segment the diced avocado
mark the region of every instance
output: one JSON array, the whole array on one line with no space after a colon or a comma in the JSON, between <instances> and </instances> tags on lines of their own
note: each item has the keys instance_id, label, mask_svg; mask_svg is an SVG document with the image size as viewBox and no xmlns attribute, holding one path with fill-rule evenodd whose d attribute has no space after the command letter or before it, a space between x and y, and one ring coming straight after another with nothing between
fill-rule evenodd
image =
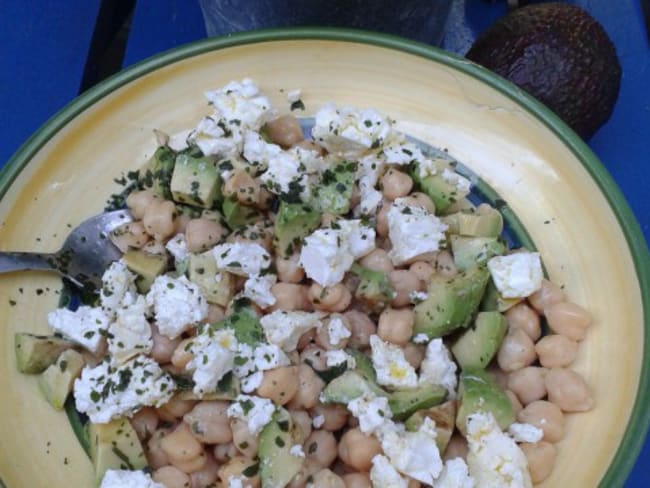
<instances>
[{"instance_id":1,"label":"diced avocado","mask_svg":"<svg viewBox=\"0 0 650 488\"><path fill-rule=\"evenodd\" d=\"M326 383L329 383L346 372L348 368L347 362L343 362L332 366L326 367L325 369L319 370L313 367L310 360L304 361L313 368L315 373Z\"/></svg>"},{"instance_id":2,"label":"diced avocado","mask_svg":"<svg viewBox=\"0 0 650 488\"><path fill-rule=\"evenodd\" d=\"M163 274L167 268L167 259L165 256L152 254L139 250L128 250L123 256L124 262L129 270L137 274L136 285L140 293L147 293L157 276Z\"/></svg>"},{"instance_id":3,"label":"diced avocado","mask_svg":"<svg viewBox=\"0 0 650 488\"><path fill-rule=\"evenodd\" d=\"M49 366L41 375L38 382L41 391L48 402L57 410L62 410L68 395L72 390L75 379L79 376L85 364L83 356L78 352L72 349L68 349L60 354L56 362Z\"/></svg>"},{"instance_id":4,"label":"diced avocado","mask_svg":"<svg viewBox=\"0 0 650 488\"><path fill-rule=\"evenodd\" d=\"M232 298L234 293L234 278L230 273L223 271L219 271L214 257L211 250L200 254L190 254L188 261L188 278L199 287L202 293L208 302L222 306L226 306Z\"/></svg>"},{"instance_id":5,"label":"diced avocado","mask_svg":"<svg viewBox=\"0 0 650 488\"><path fill-rule=\"evenodd\" d=\"M436 440L437 447L442 454L445 451L455 428L456 412L456 403L454 399L428 409L420 410L409 417L405 422L405 427L407 431L418 431L423 423L425 418L431 418L435 423L435 428L437 433Z\"/></svg>"},{"instance_id":6,"label":"diced avocado","mask_svg":"<svg viewBox=\"0 0 650 488\"><path fill-rule=\"evenodd\" d=\"M213 158L207 157L193 157L188 154L179 154L176 159L170 185L173 200L177 202L196 206L204 208L212 208L215 203L221 198L221 180L220 175Z\"/></svg>"},{"instance_id":7,"label":"diced avocado","mask_svg":"<svg viewBox=\"0 0 650 488\"><path fill-rule=\"evenodd\" d=\"M65 350L73 347L73 343L56 336L43 336L26 333L15 333L15 352L18 370L22 373L31 374L37 374L42 372L56 361L60 354Z\"/></svg>"},{"instance_id":8,"label":"diced avocado","mask_svg":"<svg viewBox=\"0 0 650 488\"><path fill-rule=\"evenodd\" d=\"M447 215L441 216L440 219L443 223L447 225L447 234L459 234L459 221L458 223L460 212L455 213L451 213Z\"/></svg>"},{"instance_id":9,"label":"diced avocado","mask_svg":"<svg viewBox=\"0 0 650 488\"><path fill-rule=\"evenodd\" d=\"M184 215L192 219L198 218L202 216L201 210L193 206L176 203L176 209L180 215Z\"/></svg>"},{"instance_id":10,"label":"diced avocado","mask_svg":"<svg viewBox=\"0 0 650 488\"><path fill-rule=\"evenodd\" d=\"M479 237L499 237L503 229L503 217L499 211L487 205L480 205L475 212L461 212L457 214L458 224L458 234L462 236Z\"/></svg>"},{"instance_id":11,"label":"diced avocado","mask_svg":"<svg viewBox=\"0 0 650 488\"><path fill-rule=\"evenodd\" d=\"M94 466L95 474L95 484L99 486L106 471L110 469L123 470L139 470L148 466L144 451L135 431L127 418L120 418L105 424L98 424L88 423L87 428L90 445L90 456Z\"/></svg>"},{"instance_id":12,"label":"diced avocado","mask_svg":"<svg viewBox=\"0 0 650 488\"><path fill-rule=\"evenodd\" d=\"M243 205L237 201L227 197L222 204L222 212L226 223L230 229L236 229L262 220L264 217L256 208Z\"/></svg>"},{"instance_id":13,"label":"diced avocado","mask_svg":"<svg viewBox=\"0 0 650 488\"><path fill-rule=\"evenodd\" d=\"M310 206L304 204L288 203L283 201L280 205L275 222L273 244L276 254L286 257L294 253L300 246L303 238L310 234L314 229L318 228L322 216Z\"/></svg>"},{"instance_id":14,"label":"diced avocado","mask_svg":"<svg viewBox=\"0 0 650 488\"><path fill-rule=\"evenodd\" d=\"M479 307L480 311L498 311L498 304L499 294L494 282L490 279L487 284L485 290L484 294Z\"/></svg>"},{"instance_id":15,"label":"diced avocado","mask_svg":"<svg viewBox=\"0 0 650 488\"><path fill-rule=\"evenodd\" d=\"M377 376L371 358L366 354L356 349L349 348L344 351L348 354L354 358L356 365L356 372L360 374L365 378L375 382Z\"/></svg>"},{"instance_id":16,"label":"diced avocado","mask_svg":"<svg viewBox=\"0 0 650 488\"><path fill-rule=\"evenodd\" d=\"M456 421L457 428L465 435L466 431L466 419L470 414L480 412L491 412L503 431L516 419L510 399L506 394L488 375L485 371L473 369L461 372L459 383L459 406Z\"/></svg>"},{"instance_id":17,"label":"diced avocado","mask_svg":"<svg viewBox=\"0 0 650 488\"><path fill-rule=\"evenodd\" d=\"M320 212L338 215L342 215L348 213L350 209L350 202L355 180L355 175L357 166L356 162L343 161L332 168L328 169L323 172L321 184L314 191L314 204Z\"/></svg>"},{"instance_id":18,"label":"diced avocado","mask_svg":"<svg viewBox=\"0 0 650 488\"><path fill-rule=\"evenodd\" d=\"M440 173L423 177L421 177L416 164L411 172L411 175L417 187L431 198L435 205L436 213L440 212L444 212L454 203L466 197L468 193L460 190L452 182L446 181ZM448 161L440 159L435 159L437 164L441 169L450 165Z\"/></svg>"},{"instance_id":19,"label":"diced avocado","mask_svg":"<svg viewBox=\"0 0 650 488\"><path fill-rule=\"evenodd\" d=\"M266 341L264 330L261 326L257 314L250 308L246 307L242 307L229 316L214 325L215 329L232 328L238 342L254 346L258 346Z\"/></svg>"},{"instance_id":20,"label":"diced avocado","mask_svg":"<svg viewBox=\"0 0 650 488\"><path fill-rule=\"evenodd\" d=\"M469 237L454 235L450 235L451 246L455 264L462 271L468 269L478 264L483 264L493 257L505 253L505 245L493 237Z\"/></svg>"},{"instance_id":21,"label":"diced avocado","mask_svg":"<svg viewBox=\"0 0 650 488\"><path fill-rule=\"evenodd\" d=\"M394 297L395 293L385 272L362 267L355 263L350 270L361 278L355 292L355 298L372 310L378 311L384 308Z\"/></svg>"},{"instance_id":22,"label":"diced avocado","mask_svg":"<svg viewBox=\"0 0 650 488\"><path fill-rule=\"evenodd\" d=\"M470 322L474 313L480 302L490 276L486 266L475 266L451 278L447 278L437 275L433 275L428 286L428 297L414 307L415 318L414 335L422 332L430 338L442 337L460 327L466 327Z\"/></svg>"},{"instance_id":23,"label":"diced avocado","mask_svg":"<svg viewBox=\"0 0 650 488\"><path fill-rule=\"evenodd\" d=\"M159 146L144 168L140 173L139 180L140 184L146 189L151 189L153 193L165 199L170 199L172 195L170 188L171 181L176 159L176 154L173 150L166 146Z\"/></svg>"},{"instance_id":24,"label":"diced avocado","mask_svg":"<svg viewBox=\"0 0 650 488\"><path fill-rule=\"evenodd\" d=\"M456 360L463 370L472 369L484 369L489 363L497 352L506 333L508 327L505 317L497 311L479 312L477 316L473 327L467 329L458 338L452 347L451 350Z\"/></svg>"},{"instance_id":25,"label":"diced avocado","mask_svg":"<svg viewBox=\"0 0 650 488\"><path fill-rule=\"evenodd\" d=\"M374 382L363 377L359 372L353 371L348 371L336 378L326 386L321 395L321 400L325 403L341 403L346 404L355 399L365 394L373 394L377 396L387 396L389 395Z\"/></svg>"},{"instance_id":26,"label":"diced avocado","mask_svg":"<svg viewBox=\"0 0 650 488\"><path fill-rule=\"evenodd\" d=\"M297 429L289 413L284 408L278 408L271 421L262 430L260 434L258 451L260 460L259 471L263 488L284 488L299 471L303 462L303 458L291 454L290 450L297 441Z\"/></svg>"},{"instance_id":27,"label":"diced avocado","mask_svg":"<svg viewBox=\"0 0 650 488\"><path fill-rule=\"evenodd\" d=\"M426 385L412 389L395 391L390 394L388 402L393 414L393 418L400 421L406 419L417 411L422 409L426 409L442 403L447 398L447 390L443 387L435 385Z\"/></svg>"}]
</instances>

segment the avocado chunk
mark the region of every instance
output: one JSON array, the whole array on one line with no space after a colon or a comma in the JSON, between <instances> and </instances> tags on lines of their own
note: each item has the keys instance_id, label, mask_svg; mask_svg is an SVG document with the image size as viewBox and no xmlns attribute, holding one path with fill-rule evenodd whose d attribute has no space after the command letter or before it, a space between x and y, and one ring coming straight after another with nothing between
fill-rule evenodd
<instances>
[{"instance_id":1,"label":"avocado chunk","mask_svg":"<svg viewBox=\"0 0 650 488\"><path fill-rule=\"evenodd\" d=\"M473 212L461 212L457 214L458 228L458 234L462 236L477 237L499 237L503 229L503 217L499 211L486 204L482 204Z\"/></svg>"},{"instance_id":2,"label":"avocado chunk","mask_svg":"<svg viewBox=\"0 0 650 488\"><path fill-rule=\"evenodd\" d=\"M22 373L31 374L36 374L41 373L47 368L54 363L62 352L73 347L73 343L56 336L44 336L25 333L15 333L15 351L17 366L18 370Z\"/></svg>"},{"instance_id":3,"label":"avocado chunk","mask_svg":"<svg viewBox=\"0 0 650 488\"><path fill-rule=\"evenodd\" d=\"M212 208L215 203L221 199L221 178L213 158L207 157L195 157L184 153L177 156L170 184L173 201L205 208Z\"/></svg>"},{"instance_id":4,"label":"avocado chunk","mask_svg":"<svg viewBox=\"0 0 650 488\"><path fill-rule=\"evenodd\" d=\"M105 424L98 424L88 423L87 428L90 445L90 457L94 466L96 487L100 485L106 471L110 469L123 470L135 470L142 469L148 466L144 451L135 431L127 418L120 418Z\"/></svg>"},{"instance_id":5,"label":"avocado chunk","mask_svg":"<svg viewBox=\"0 0 650 488\"><path fill-rule=\"evenodd\" d=\"M466 327L470 322L480 302L490 276L489 272L485 266L475 266L451 278L433 275L428 286L428 297L414 307L415 320L414 335L424 333L430 338L441 337L461 327Z\"/></svg>"},{"instance_id":6,"label":"avocado chunk","mask_svg":"<svg viewBox=\"0 0 650 488\"><path fill-rule=\"evenodd\" d=\"M321 184L314 191L315 195L314 206L322 213L341 215L348 213L350 209L350 202L354 185L357 166L357 162L343 161L332 168L328 169L323 172Z\"/></svg>"},{"instance_id":7,"label":"avocado chunk","mask_svg":"<svg viewBox=\"0 0 650 488\"><path fill-rule=\"evenodd\" d=\"M237 229L253 223L258 222L264 218L262 214L255 208L244 205L231 198L224 199L222 206L222 212L226 223L230 229Z\"/></svg>"},{"instance_id":8,"label":"avocado chunk","mask_svg":"<svg viewBox=\"0 0 650 488\"><path fill-rule=\"evenodd\" d=\"M366 378L357 371L348 371L331 381L325 388L321 394L321 400L324 403L341 403L346 404L355 399L363 395L388 396L388 393L371 380Z\"/></svg>"},{"instance_id":9,"label":"avocado chunk","mask_svg":"<svg viewBox=\"0 0 650 488\"><path fill-rule=\"evenodd\" d=\"M456 426L462 434L466 436L466 420L469 415L479 412L491 412L502 430L506 430L515 419L514 411L510 399L502 389L482 370L472 369L461 372L459 383L459 406L456 421Z\"/></svg>"},{"instance_id":10,"label":"avocado chunk","mask_svg":"<svg viewBox=\"0 0 650 488\"><path fill-rule=\"evenodd\" d=\"M344 351L349 355L355 360L356 366L356 372L365 378L373 382L376 382L376 378L377 376L371 358L366 354L356 349L349 348Z\"/></svg>"},{"instance_id":11,"label":"avocado chunk","mask_svg":"<svg viewBox=\"0 0 650 488\"><path fill-rule=\"evenodd\" d=\"M124 263L130 270L138 275L135 282L139 292L144 294L148 292L156 277L164 273L167 268L167 258L162 255L155 255L139 250L128 250L123 256Z\"/></svg>"},{"instance_id":12,"label":"avocado chunk","mask_svg":"<svg viewBox=\"0 0 650 488\"><path fill-rule=\"evenodd\" d=\"M385 272L371 269L363 267L355 263L350 271L359 277L360 281L355 291L355 298L373 311L381 311L395 297L395 293Z\"/></svg>"},{"instance_id":13,"label":"avocado chunk","mask_svg":"<svg viewBox=\"0 0 650 488\"><path fill-rule=\"evenodd\" d=\"M451 235L450 240L454 261L458 269L462 271L466 270L476 265L485 264L491 257L505 253L505 245L493 237L468 237L455 235Z\"/></svg>"},{"instance_id":14,"label":"avocado chunk","mask_svg":"<svg viewBox=\"0 0 650 488\"><path fill-rule=\"evenodd\" d=\"M456 410L456 402L451 400L430 408L417 411L405 421L405 429L412 432L418 431L427 417L431 419L435 422L435 429L437 433L436 439L436 443L440 453L444 453L448 445L455 428Z\"/></svg>"},{"instance_id":15,"label":"avocado chunk","mask_svg":"<svg viewBox=\"0 0 650 488\"><path fill-rule=\"evenodd\" d=\"M463 199L467 196L468 192L462 191L452 182L448 181L439 173L423 177L421 176L417 165L414 165L410 173L417 188L430 197L435 205L436 213L440 212L444 213L451 205ZM432 159L440 169L449 168L449 161L440 158Z\"/></svg>"},{"instance_id":16,"label":"avocado chunk","mask_svg":"<svg viewBox=\"0 0 650 488\"><path fill-rule=\"evenodd\" d=\"M307 236L320 225L321 215L309 205L293 203L289 203L282 201L275 221L273 243L276 254L285 257L289 256L299 249L303 238Z\"/></svg>"},{"instance_id":17,"label":"avocado chunk","mask_svg":"<svg viewBox=\"0 0 650 488\"><path fill-rule=\"evenodd\" d=\"M143 171L140 172L139 181L144 189L151 189L154 194L164 199L171 199L171 195L170 184L176 159L176 154L173 150L166 146L159 146L146 165Z\"/></svg>"},{"instance_id":18,"label":"avocado chunk","mask_svg":"<svg viewBox=\"0 0 650 488\"><path fill-rule=\"evenodd\" d=\"M622 71L615 47L601 24L584 10L576 6L558 2L529 5L515 10L498 21L479 37L467 53L467 58L482 65L509 80L538 99L552 110L586 140L610 117L618 96Z\"/></svg>"},{"instance_id":19,"label":"avocado chunk","mask_svg":"<svg viewBox=\"0 0 650 488\"><path fill-rule=\"evenodd\" d=\"M401 421L406 419L419 410L429 408L442 403L447 398L447 390L443 387L436 385L426 385L417 388L406 390L398 390L390 393L388 402L395 420Z\"/></svg>"},{"instance_id":20,"label":"avocado chunk","mask_svg":"<svg viewBox=\"0 0 650 488\"><path fill-rule=\"evenodd\" d=\"M266 340L264 331L259 321L257 314L249 307L242 307L229 316L220 321L214 325L214 329L224 329L229 328L233 329L237 341L252 346L257 346L263 344Z\"/></svg>"},{"instance_id":21,"label":"avocado chunk","mask_svg":"<svg viewBox=\"0 0 650 488\"><path fill-rule=\"evenodd\" d=\"M216 262L211 250L200 254L190 254L188 258L187 269L189 280L197 285L208 302L225 307L229 303L233 296L234 292L234 277L228 272L218 270Z\"/></svg>"},{"instance_id":22,"label":"avocado chunk","mask_svg":"<svg viewBox=\"0 0 650 488\"><path fill-rule=\"evenodd\" d=\"M69 349L61 353L56 362L49 366L39 377L38 381L39 387L45 398L55 409L62 410L69 393L72 391L75 379L79 377L85 364L85 360L81 354L73 349Z\"/></svg>"},{"instance_id":23,"label":"avocado chunk","mask_svg":"<svg viewBox=\"0 0 650 488\"><path fill-rule=\"evenodd\" d=\"M195 384L191 377L172 375L178 389L183 390L176 394L179 400L223 400L230 401L235 400L241 391L241 385L239 379L229 372L217 383L215 391L203 393L199 395L195 394L193 390Z\"/></svg>"},{"instance_id":24,"label":"avocado chunk","mask_svg":"<svg viewBox=\"0 0 650 488\"><path fill-rule=\"evenodd\" d=\"M284 488L299 471L302 466L303 458L292 455L290 451L293 445L297 443L298 429L288 412L282 408L278 408L271 421L262 429L259 439L259 457L260 461L259 472L263 488Z\"/></svg>"},{"instance_id":25,"label":"avocado chunk","mask_svg":"<svg viewBox=\"0 0 650 488\"><path fill-rule=\"evenodd\" d=\"M506 333L508 328L505 317L497 311L479 312L477 316L473 327L466 330L461 334L451 348L451 350L457 362L463 370L472 369L485 369L497 352Z\"/></svg>"}]
</instances>

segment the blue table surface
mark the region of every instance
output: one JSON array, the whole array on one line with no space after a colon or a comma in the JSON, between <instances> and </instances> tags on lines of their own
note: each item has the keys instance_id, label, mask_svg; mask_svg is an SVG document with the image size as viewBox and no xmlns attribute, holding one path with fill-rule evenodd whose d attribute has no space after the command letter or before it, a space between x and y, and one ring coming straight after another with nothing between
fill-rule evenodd
<instances>
[{"instance_id":1,"label":"blue table surface","mask_svg":"<svg viewBox=\"0 0 650 488\"><path fill-rule=\"evenodd\" d=\"M79 88L100 4L100 0L69 0L63 9L59 0L25 0L2 3L3 11L0 17L0 168L29 136L51 116L77 95ZM614 42L623 67L623 76L619 98L612 117L588 143L610 172L626 197L637 218L646 240L650 240L650 169L650 95L650 49L639 5L636 0L577 0L566 2L582 6L601 22ZM204 38L206 34L197 0L137 0L122 67L127 67L145 58L187 42ZM506 11L505 0L490 3L483 0L454 0L442 48L463 55L478 34ZM625 486L631 488L650 486L650 442L647 441Z\"/></svg>"}]
</instances>

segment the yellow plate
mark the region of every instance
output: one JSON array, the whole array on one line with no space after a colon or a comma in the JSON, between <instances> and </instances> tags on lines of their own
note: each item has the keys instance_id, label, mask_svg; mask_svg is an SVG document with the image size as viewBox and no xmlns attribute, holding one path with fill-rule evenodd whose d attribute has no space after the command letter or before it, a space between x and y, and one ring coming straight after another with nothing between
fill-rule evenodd
<instances>
[{"instance_id":1,"label":"yellow plate","mask_svg":"<svg viewBox=\"0 0 650 488\"><path fill-rule=\"evenodd\" d=\"M105 82L70 104L27 142L0 175L0 250L57 250L71 226L102 210L107 196L118 189L112 178L140 166L156 147L151 129L157 128L170 133L192 126L208 111L201 92L247 76L257 81L278 108L288 109L286 90L301 88L307 116L325 101L376 108L397 120L400 129L432 145L442 147L473 170L507 200L540 251L552 280L563 285L570 299L588 308L596 319L580 349L575 367L593 387L597 407L589 413L568 416L566 437L559 445L558 463L544 487L616 486L623 483L642 443L649 417L641 405L648 400L648 373L644 359L648 313L649 257L641 234L618 189L590 151L575 134L547 110L507 82L466 61L430 47L392 37L349 31L318 29L297 29L250 33L188 45L146 61ZM64 414L55 412L38 393L35 378L18 374L14 365L13 334L18 331L47 332L46 313L57 305L59 281L55 276L42 273L16 273L0 277L0 476L9 488L91 486L91 467Z\"/></svg>"}]
</instances>

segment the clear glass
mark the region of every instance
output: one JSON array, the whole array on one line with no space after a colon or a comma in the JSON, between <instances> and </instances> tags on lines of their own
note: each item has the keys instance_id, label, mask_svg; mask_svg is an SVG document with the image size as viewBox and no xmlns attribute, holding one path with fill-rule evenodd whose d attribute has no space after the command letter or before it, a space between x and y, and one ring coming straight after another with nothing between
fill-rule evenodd
<instances>
[{"instance_id":1,"label":"clear glass","mask_svg":"<svg viewBox=\"0 0 650 488\"><path fill-rule=\"evenodd\" d=\"M443 38L445 26L453 0L404 0L398 1L370 0L199 0L204 18L208 36L218 36L241 31L275 27L302 26L322 26L347 27L389 33L421 41L430 44L439 45Z\"/></svg>"}]
</instances>

